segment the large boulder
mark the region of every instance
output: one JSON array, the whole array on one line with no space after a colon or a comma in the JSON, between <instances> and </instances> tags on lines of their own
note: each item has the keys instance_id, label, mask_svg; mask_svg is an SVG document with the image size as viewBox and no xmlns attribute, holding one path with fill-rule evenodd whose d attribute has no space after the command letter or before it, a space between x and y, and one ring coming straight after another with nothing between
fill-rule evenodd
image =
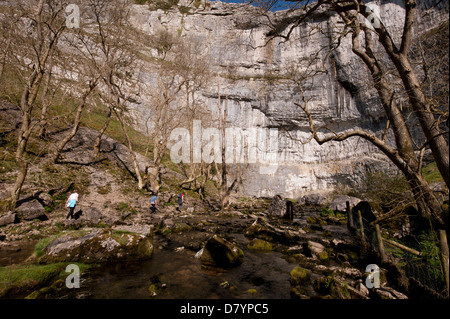
<instances>
[{"instance_id":1,"label":"large boulder","mask_svg":"<svg viewBox=\"0 0 450 319\"><path fill-rule=\"evenodd\" d=\"M33 200L22 203L16 210L17 217L24 220L32 220L36 219L43 220L47 220L48 218L45 213L45 209L39 201L35 199L33 199Z\"/></svg>"},{"instance_id":2,"label":"large boulder","mask_svg":"<svg viewBox=\"0 0 450 319\"><path fill-rule=\"evenodd\" d=\"M292 219L293 211L293 205L290 201L283 199L279 194L272 199L268 212L270 216L273 216L281 218L287 218Z\"/></svg>"},{"instance_id":3,"label":"large boulder","mask_svg":"<svg viewBox=\"0 0 450 319\"><path fill-rule=\"evenodd\" d=\"M318 193L312 193L300 197L297 201L297 204L301 206L301 205L314 206L324 206L328 204L329 202L329 197L326 195Z\"/></svg>"},{"instance_id":4,"label":"large boulder","mask_svg":"<svg viewBox=\"0 0 450 319\"><path fill-rule=\"evenodd\" d=\"M85 221L93 223L98 223L102 218L102 214L97 208L93 207L86 207L82 209L80 219L83 221Z\"/></svg>"},{"instance_id":5,"label":"large boulder","mask_svg":"<svg viewBox=\"0 0 450 319\"><path fill-rule=\"evenodd\" d=\"M308 241L307 244L307 249L308 251L314 259L318 259L320 261L327 261L328 259L328 253L324 245L321 244L317 242L312 241Z\"/></svg>"},{"instance_id":6,"label":"large boulder","mask_svg":"<svg viewBox=\"0 0 450 319\"><path fill-rule=\"evenodd\" d=\"M214 234L206 243L200 258L203 264L211 266L217 266L221 267L226 268L232 267L240 265L243 261L244 254L242 250L238 247L232 243Z\"/></svg>"},{"instance_id":7,"label":"large boulder","mask_svg":"<svg viewBox=\"0 0 450 319\"><path fill-rule=\"evenodd\" d=\"M308 269L297 266L290 273L290 281L291 285L302 285L309 282L311 277L311 271Z\"/></svg>"},{"instance_id":8,"label":"large boulder","mask_svg":"<svg viewBox=\"0 0 450 319\"><path fill-rule=\"evenodd\" d=\"M40 202L44 207L50 206L53 204L53 200L52 196L48 193L41 191L34 193L34 198Z\"/></svg>"},{"instance_id":9,"label":"large boulder","mask_svg":"<svg viewBox=\"0 0 450 319\"><path fill-rule=\"evenodd\" d=\"M334 211L345 212L347 209L346 202L349 202L350 207L354 207L356 205L360 202L361 202L361 199L355 197L344 195L339 195L333 199L328 208Z\"/></svg>"},{"instance_id":10,"label":"large boulder","mask_svg":"<svg viewBox=\"0 0 450 319\"><path fill-rule=\"evenodd\" d=\"M382 215L383 211L379 204L372 202L362 201L352 208L353 221L358 221L358 211L360 211L363 219L365 223L369 223L376 220L376 219Z\"/></svg>"},{"instance_id":11,"label":"large boulder","mask_svg":"<svg viewBox=\"0 0 450 319\"><path fill-rule=\"evenodd\" d=\"M59 262L75 262L92 263L122 261L127 261L144 260L151 257L153 250L152 238L151 237L125 231L121 231L110 229L97 229L86 233L83 231L72 231L51 241L43 250L43 256L39 257L38 262L43 264Z\"/></svg>"},{"instance_id":12,"label":"large boulder","mask_svg":"<svg viewBox=\"0 0 450 319\"><path fill-rule=\"evenodd\" d=\"M5 214L0 216L0 226L3 226L14 223L17 221L17 218L15 213L14 213L9 212Z\"/></svg>"}]
</instances>

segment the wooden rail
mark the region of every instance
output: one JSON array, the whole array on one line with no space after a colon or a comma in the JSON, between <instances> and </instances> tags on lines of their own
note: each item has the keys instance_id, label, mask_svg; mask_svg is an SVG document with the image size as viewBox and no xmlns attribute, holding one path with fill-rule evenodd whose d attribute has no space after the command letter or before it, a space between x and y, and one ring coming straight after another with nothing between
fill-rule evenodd
<instances>
[{"instance_id":1,"label":"wooden rail","mask_svg":"<svg viewBox=\"0 0 450 319\"><path fill-rule=\"evenodd\" d=\"M412 254L421 257L422 253L416 250L389 239L382 238L379 223L380 221L388 219L390 216L383 216L365 226L370 230L372 228L376 233L377 243L377 247L382 263L387 262L388 258L384 247L384 243L399 248ZM446 230L439 230L440 253L442 268L446 286L448 292L449 288L449 248L447 238ZM352 210L348 201L346 203L348 221L347 222L348 228L352 231L356 231ZM358 222L360 227L361 244L366 245L366 241L364 233L364 226L361 211L358 211Z\"/></svg>"}]
</instances>

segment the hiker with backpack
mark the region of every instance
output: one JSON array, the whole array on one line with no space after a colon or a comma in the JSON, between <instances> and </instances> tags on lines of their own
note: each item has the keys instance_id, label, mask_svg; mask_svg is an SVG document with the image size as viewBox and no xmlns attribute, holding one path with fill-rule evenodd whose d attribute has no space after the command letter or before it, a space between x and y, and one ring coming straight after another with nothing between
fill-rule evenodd
<instances>
[{"instance_id":1,"label":"hiker with backpack","mask_svg":"<svg viewBox=\"0 0 450 319\"><path fill-rule=\"evenodd\" d=\"M150 199L151 209L151 213L155 213L156 209L157 200L157 196L155 195L153 195Z\"/></svg>"},{"instance_id":2,"label":"hiker with backpack","mask_svg":"<svg viewBox=\"0 0 450 319\"><path fill-rule=\"evenodd\" d=\"M184 199L184 193L182 193L178 195L178 203L179 207L176 209L179 211L181 211L181 209Z\"/></svg>"}]
</instances>

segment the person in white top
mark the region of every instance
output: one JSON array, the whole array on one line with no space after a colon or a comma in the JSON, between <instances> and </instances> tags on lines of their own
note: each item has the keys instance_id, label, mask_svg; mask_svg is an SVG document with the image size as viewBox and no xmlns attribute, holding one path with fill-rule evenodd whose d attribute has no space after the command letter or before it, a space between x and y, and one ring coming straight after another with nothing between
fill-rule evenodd
<instances>
[{"instance_id":1,"label":"person in white top","mask_svg":"<svg viewBox=\"0 0 450 319\"><path fill-rule=\"evenodd\" d=\"M74 218L73 213L79 197L78 193L75 190L75 192L71 194L66 202L66 207L70 208L69 209L69 212L66 218L66 219L73 218Z\"/></svg>"}]
</instances>

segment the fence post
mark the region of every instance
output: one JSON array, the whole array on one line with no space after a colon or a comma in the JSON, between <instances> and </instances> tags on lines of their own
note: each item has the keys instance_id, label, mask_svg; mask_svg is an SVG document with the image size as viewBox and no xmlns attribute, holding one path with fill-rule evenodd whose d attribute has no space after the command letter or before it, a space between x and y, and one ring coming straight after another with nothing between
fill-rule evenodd
<instances>
[{"instance_id":1,"label":"fence post","mask_svg":"<svg viewBox=\"0 0 450 319\"><path fill-rule=\"evenodd\" d=\"M351 209L349 201L346 201L346 206L348 219L347 226L350 230L354 227L353 224L353 222L352 209Z\"/></svg>"},{"instance_id":2,"label":"fence post","mask_svg":"<svg viewBox=\"0 0 450 319\"><path fill-rule=\"evenodd\" d=\"M365 245L366 241L365 240L364 227L363 222L362 215L360 210L358 210L358 214L360 227L361 237L362 244Z\"/></svg>"},{"instance_id":3,"label":"fence post","mask_svg":"<svg viewBox=\"0 0 450 319\"><path fill-rule=\"evenodd\" d=\"M375 228L377 237L378 245L381 258L382 263L384 263L387 261L387 257L385 253L383 241L381 235L381 233L380 228L378 224L375 224Z\"/></svg>"},{"instance_id":4,"label":"fence post","mask_svg":"<svg viewBox=\"0 0 450 319\"><path fill-rule=\"evenodd\" d=\"M443 266L444 276L446 284L447 290L449 290L449 250L446 232L445 230L439 230L440 240L441 255L441 259Z\"/></svg>"}]
</instances>

